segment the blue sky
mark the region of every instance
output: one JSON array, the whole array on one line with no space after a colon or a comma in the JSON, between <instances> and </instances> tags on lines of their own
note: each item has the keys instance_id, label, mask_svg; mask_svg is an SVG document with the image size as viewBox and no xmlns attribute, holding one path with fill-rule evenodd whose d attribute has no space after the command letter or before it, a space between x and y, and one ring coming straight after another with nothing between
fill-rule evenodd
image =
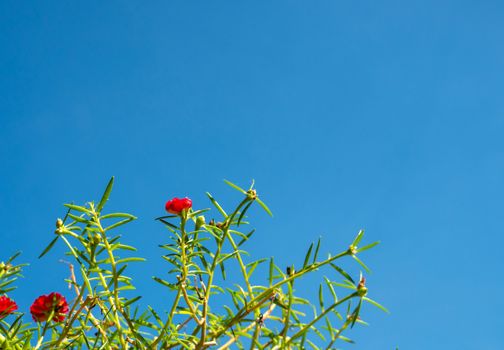
<instances>
[{"instance_id":1,"label":"blue sky","mask_svg":"<svg viewBox=\"0 0 504 350\"><path fill-rule=\"evenodd\" d=\"M14 294L21 308L27 309L35 296L54 290L65 291L66 266L58 262L63 246L41 260L35 259L53 235L55 218L64 215L63 202L97 200L110 176L117 178L109 209L129 211L140 218L125 231L123 240L136 246L149 260L149 268L136 268L139 291L149 296L154 285L150 277L165 270L156 244L164 242L165 230L151 219L163 213L163 204L169 197L189 195L199 209L209 206L204 193L209 190L226 205L233 205L239 197L221 181L226 178L245 186L254 178L259 192L276 215L271 219L258 210L253 212L258 233L248 248L256 257L274 255L279 262L300 264L308 243L322 235L325 252L343 250L360 227L366 229L368 241L379 240L383 243L365 257L374 272L368 277L369 293L392 311L388 316L370 307L363 311L371 326L352 333L358 344L344 349L503 349L502 314L504 310L502 271L504 172L504 45L504 4L499 1L252 1L134 2L130 1L42 2L3 1L0 5L0 161L0 210L2 259L21 248L24 261L31 263ZM162 303L167 295L150 295L152 303ZM305 283L309 295L312 283Z\"/></svg>"}]
</instances>

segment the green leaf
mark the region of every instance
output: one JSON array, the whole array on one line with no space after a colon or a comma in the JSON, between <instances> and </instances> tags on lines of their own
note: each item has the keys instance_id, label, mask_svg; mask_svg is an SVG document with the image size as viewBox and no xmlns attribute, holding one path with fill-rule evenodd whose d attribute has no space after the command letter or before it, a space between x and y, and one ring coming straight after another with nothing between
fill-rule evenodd
<instances>
[{"instance_id":1,"label":"green leaf","mask_svg":"<svg viewBox=\"0 0 504 350\"><path fill-rule=\"evenodd\" d=\"M130 290L135 290L136 288L132 285L125 285L127 286L122 286L117 288L117 291Z\"/></svg>"},{"instance_id":2,"label":"green leaf","mask_svg":"<svg viewBox=\"0 0 504 350\"><path fill-rule=\"evenodd\" d=\"M350 281L354 284L356 283L354 281L348 273L338 266L333 263L330 263L331 267L332 267L344 277Z\"/></svg>"},{"instance_id":3,"label":"green leaf","mask_svg":"<svg viewBox=\"0 0 504 350\"><path fill-rule=\"evenodd\" d=\"M317 259L320 247L321 240L319 237L315 250L312 263L315 263Z\"/></svg>"},{"instance_id":4,"label":"green leaf","mask_svg":"<svg viewBox=\"0 0 504 350\"><path fill-rule=\"evenodd\" d=\"M327 330L329 331L330 337L332 339L333 339L335 330L330 321L329 317L326 316L325 318Z\"/></svg>"},{"instance_id":5,"label":"green leaf","mask_svg":"<svg viewBox=\"0 0 504 350\"><path fill-rule=\"evenodd\" d=\"M269 259L265 258L262 258L246 265L249 270L247 274L247 279L249 279L254 271L257 267L260 264Z\"/></svg>"},{"instance_id":6,"label":"green leaf","mask_svg":"<svg viewBox=\"0 0 504 350\"><path fill-rule=\"evenodd\" d=\"M19 251L17 252L7 260L6 264L10 264L13 260L14 261L19 255L20 257L21 251Z\"/></svg>"},{"instance_id":7,"label":"green leaf","mask_svg":"<svg viewBox=\"0 0 504 350\"><path fill-rule=\"evenodd\" d=\"M273 283L273 282L274 274L273 276L274 270L274 266L275 268L274 262L274 258L272 257L270 258L269 271L269 286L271 287Z\"/></svg>"},{"instance_id":8,"label":"green leaf","mask_svg":"<svg viewBox=\"0 0 504 350\"><path fill-rule=\"evenodd\" d=\"M229 181L225 179L224 178L224 182L230 186L243 194L247 195L247 192L243 189Z\"/></svg>"},{"instance_id":9,"label":"green leaf","mask_svg":"<svg viewBox=\"0 0 504 350\"><path fill-rule=\"evenodd\" d=\"M174 230L177 230L178 228L179 227L167 221L162 218L158 218L155 220L157 220L163 223L170 228Z\"/></svg>"},{"instance_id":10,"label":"green leaf","mask_svg":"<svg viewBox=\"0 0 504 350\"><path fill-rule=\"evenodd\" d=\"M90 225L92 224L92 222L80 216L75 215L71 213L68 213L68 216L74 220L78 222L83 223ZM83 213L82 215L84 215Z\"/></svg>"},{"instance_id":11,"label":"green leaf","mask_svg":"<svg viewBox=\"0 0 504 350\"><path fill-rule=\"evenodd\" d=\"M388 309L383 306L375 301L367 297L363 297L363 301L364 300L368 302L377 307L386 313L390 313Z\"/></svg>"},{"instance_id":12,"label":"green leaf","mask_svg":"<svg viewBox=\"0 0 504 350\"><path fill-rule=\"evenodd\" d=\"M101 220L112 218L128 218L133 220L138 218L128 213L111 213L100 217Z\"/></svg>"},{"instance_id":13,"label":"green leaf","mask_svg":"<svg viewBox=\"0 0 504 350\"><path fill-rule=\"evenodd\" d=\"M253 203L253 201L250 201L245 207L242 212L241 212L237 222L237 226L239 226L245 214L250 207Z\"/></svg>"},{"instance_id":14,"label":"green leaf","mask_svg":"<svg viewBox=\"0 0 504 350\"><path fill-rule=\"evenodd\" d=\"M359 299L359 303L354 312L352 315L352 320L351 327L352 329L359 316L360 311L362 304L362 299L363 298Z\"/></svg>"},{"instance_id":15,"label":"green leaf","mask_svg":"<svg viewBox=\"0 0 504 350\"><path fill-rule=\"evenodd\" d=\"M123 277L125 276L121 276L124 271L127 267L127 265L123 265L118 271L117 269L116 276L118 276L118 279L122 277ZM116 263L117 265L117 262Z\"/></svg>"},{"instance_id":16,"label":"green leaf","mask_svg":"<svg viewBox=\"0 0 504 350\"><path fill-rule=\"evenodd\" d=\"M254 229L246 235L247 236L243 238L237 245L239 247L249 239L252 235L253 234L255 233L255 229Z\"/></svg>"},{"instance_id":17,"label":"green leaf","mask_svg":"<svg viewBox=\"0 0 504 350\"><path fill-rule=\"evenodd\" d=\"M306 254L305 259L303 265L303 270L306 267L310 258L312 250L313 249L314 243L311 243L311 244Z\"/></svg>"},{"instance_id":18,"label":"green leaf","mask_svg":"<svg viewBox=\"0 0 504 350\"><path fill-rule=\"evenodd\" d=\"M82 277L87 289L88 289L88 292L91 296L93 293L93 292L91 284L89 280L88 275L85 270L83 266L81 266L81 273Z\"/></svg>"},{"instance_id":19,"label":"green leaf","mask_svg":"<svg viewBox=\"0 0 504 350\"><path fill-rule=\"evenodd\" d=\"M120 226L121 226L130 222L134 220L134 218L128 218L115 223L105 228L104 231L108 231Z\"/></svg>"},{"instance_id":20,"label":"green leaf","mask_svg":"<svg viewBox=\"0 0 504 350\"><path fill-rule=\"evenodd\" d=\"M233 257L234 257L239 254L249 254L245 251L241 250L237 250L233 252L228 254L222 254L222 257L218 260L216 264L221 264L225 261Z\"/></svg>"},{"instance_id":21,"label":"green leaf","mask_svg":"<svg viewBox=\"0 0 504 350\"><path fill-rule=\"evenodd\" d=\"M345 336L341 335L340 334L338 338L346 342L353 344L356 342L351 339Z\"/></svg>"},{"instance_id":22,"label":"green leaf","mask_svg":"<svg viewBox=\"0 0 504 350\"><path fill-rule=\"evenodd\" d=\"M224 217L225 218L229 217L228 216L227 214L217 201L215 200L209 192L206 193L208 197L212 203Z\"/></svg>"},{"instance_id":23,"label":"green leaf","mask_svg":"<svg viewBox=\"0 0 504 350\"><path fill-rule=\"evenodd\" d=\"M354 240L351 245L353 246L357 246L363 237L364 235L364 230L360 230Z\"/></svg>"},{"instance_id":24,"label":"green leaf","mask_svg":"<svg viewBox=\"0 0 504 350\"><path fill-rule=\"evenodd\" d=\"M39 259L43 257L45 254L49 252L49 251L54 245L58 239L59 237L59 235L55 237L48 245L38 257Z\"/></svg>"},{"instance_id":25,"label":"green leaf","mask_svg":"<svg viewBox=\"0 0 504 350\"><path fill-rule=\"evenodd\" d=\"M96 209L97 212L100 213L108 199L110 195L114 182L114 177L112 176L108 183L103 195Z\"/></svg>"},{"instance_id":26,"label":"green leaf","mask_svg":"<svg viewBox=\"0 0 504 350\"><path fill-rule=\"evenodd\" d=\"M220 267L223 280L226 280L226 275L224 263L222 263L224 262L220 263Z\"/></svg>"},{"instance_id":27,"label":"green leaf","mask_svg":"<svg viewBox=\"0 0 504 350\"><path fill-rule=\"evenodd\" d=\"M355 288L357 287L353 286L347 284L335 282L332 282L330 283L336 286L349 289L353 290L357 289Z\"/></svg>"},{"instance_id":28,"label":"green leaf","mask_svg":"<svg viewBox=\"0 0 504 350\"><path fill-rule=\"evenodd\" d=\"M329 289L331 293L334 298L334 302L337 302L338 298L333 286L332 286L331 282L328 278L324 276L325 281L327 286Z\"/></svg>"},{"instance_id":29,"label":"green leaf","mask_svg":"<svg viewBox=\"0 0 504 350\"><path fill-rule=\"evenodd\" d=\"M92 212L88 209L84 207L72 204L64 204L64 206L70 209L78 211L86 214L91 215Z\"/></svg>"},{"instance_id":30,"label":"green leaf","mask_svg":"<svg viewBox=\"0 0 504 350\"><path fill-rule=\"evenodd\" d=\"M81 262L78 255L71 244L70 243L64 236L60 236L64 241L69 249L71 253L78 262L81 263Z\"/></svg>"},{"instance_id":31,"label":"green leaf","mask_svg":"<svg viewBox=\"0 0 504 350\"><path fill-rule=\"evenodd\" d=\"M352 258L358 262L364 269L365 270L369 273L372 271L357 257L358 256L352 255Z\"/></svg>"},{"instance_id":32,"label":"green leaf","mask_svg":"<svg viewBox=\"0 0 504 350\"><path fill-rule=\"evenodd\" d=\"M117 260L116 263L117 264L132 262L142 261L146 261L146 259L145 258L137 257L127 257L129 258L125 258Z\"/></svg>"},{"instance_id":33,"label":"green leaf","mask_svg":"<svg viewBox=\"0 0 504 350\"><path fill-rule=\"evenodd\" d=\"M153 276L152 278L157 282L173 290L176 290L178 285L170 283L160 278Z\"/></svg>"},{"instance_id":34,"label":"green leaf","mask_svg":"<svg viewBox=\"0 0 504 350\"><path fill-rule=\"evenodd\" d=\"M258 198L255 199L255 201L269 214L272 218L273 216L273 215L271 211L263 201Z\"/></svg>"},{"instance_id":35,"label":"green leaf","mask_svg":"<svg viewBox=\"0 0 504 350\"><path fill-rule=\"evenodd\" d=\"M380 241L375 241L377 242L374 242L370 244L358 249L357 252L358 253L365 251L374 247L380 243Z\"/></svg>"},{"instance_id":36,"label":"green leaf","mask_svg":"<svg viewBox=\"0 0 504 350\"><path fill-rule=\"evenodd\" d=\"M137 249L135 247L118 243L117 243L113 245L113 249L119 249L131 251L137 251Z\"/></svg>"},{"instance_id":37,"label":"green leaf","mask_svg":"<svg viewBox=\"0 0 504 350\"><path fill-rule=\"evenodd\" d=\"M323 288L321 283L319 286L319 304L322 311L324 311L324 305L323 292Z\"/></svg>"}]
</instances>

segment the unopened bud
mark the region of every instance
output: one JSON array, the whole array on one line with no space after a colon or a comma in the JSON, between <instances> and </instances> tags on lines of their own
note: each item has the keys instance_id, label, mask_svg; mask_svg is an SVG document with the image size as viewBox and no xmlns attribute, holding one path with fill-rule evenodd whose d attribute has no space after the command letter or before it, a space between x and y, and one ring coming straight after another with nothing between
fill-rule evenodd
<instances>
[{"instance_id":1,"label":"unopened bud","mask_svg":"<svg viewBox=\"0 0 504 350\"><path fill-rule=\"evenodd\" d=\"M368 290L366 286L365 285L366 280L365 277L361 277L360 281L357 287L357 291L358 295L362 297L366 295Z\"/></svg>"},{"instance_id":2,"label":"unopened bud","mask_svg":"<svg viewBox=\"0 0 504 350\"><path fill-rule=\"evenodd\" d=\"M353 245L351 245L348 250L348 251L351 255L355 255L357 252L357 247Z\"/></svg>"},{"instance_id":3,"label":"unopened bud","mask_svg":"<svg viewBox=\"0 0 504 350\"><path fill-rule=\"evenodd\" d=\"M251 189L247 191L247 195L249 199L255 200L257 197L257 193L255 189Z\"/></svg>"},{"instance_id":4,"label":"unopened bud","mask_svg":"<svg viewBox=\"0 0 504 350\"><path fill-rule=\"evenodd\" d=\"M62 227L63 226L63 222L62 219L58 218L56 222L56 228L58 228L58 229Z\"/></svg>"},{"instance_id":5,"label":"unopened bud","mask_svg":"<svg viewBox=\"0 0 504 350\"><path fill-rule=\"evenodd\" d=\"M195 229L196 231L200 229L201 227L205 225L205 217L201 215L197 217L195 225Z\"/></svg>"},{"instance_id":6,"label":"unopened bud","mask_svg":"<svg viewBox=\"0 0 504 350\"><path fill-rule=\"evenodd\" d=\"M101 237L99 233L95 233L93 237L93 243L96 245L100 243L101 241Z\"/></svg>"},{"instance_id":7,"label":"unopened bud","mask_svg":"<svg viewBox=\"0 0 504 350\"><path fill-rule=\"evenodd\" d=\"M292 276L294 273L294 267L288 266L286 270L288 276Z\"/></svg>"}]
</instances>

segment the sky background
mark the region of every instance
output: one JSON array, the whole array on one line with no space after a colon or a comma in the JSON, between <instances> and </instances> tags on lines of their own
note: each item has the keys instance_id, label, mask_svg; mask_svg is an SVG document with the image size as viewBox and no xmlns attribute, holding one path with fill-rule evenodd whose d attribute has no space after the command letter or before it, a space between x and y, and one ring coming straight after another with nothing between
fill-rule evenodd
<instances>
[{"instance_id":1,"label":"sky background","mask_svg":"<svg viewBox=\"0 0 504 350\"><path fill-rule=\"evenodd\" d=\"M366 242L379 240L383 243L363 257L374 272L368 276L369 295L391 309L390 316L370 306L362 312L371 326L348 334L357 340L356 346L342 344L344 349L503 349L503 282L504 112L504 3L500 1L321 1L174 1L0 2L0 231L2 260L21 248L23 255L19 260L31 263L13 296L24 311L38 295L55 290L70 294L62 280L69 275L66 266L58 262L64 250L62 244L41 260L35 259L53 236L55 218L65 215L62 203L98 200L110 176L117 176L108 209L131 212L140 218L124 230L124 242L137 246L148 261L143 267L132 267L140 292L153 305L162 305L171 295L158 289L150 276L167 271L157 244L166 242L166 230L152 219L164 213L164 201L174 196L191 196L195 208L209 207L204 191L210 191L227 207L234 206L241 196L221 182L225 178L246 187L255 178L258 192L275 214L272 219L256 208L252 213L257 234L247 247L257 258L273 256L281 264L301 264L308 244L322 235L324 253L344 250L360 228L366 229ZM317 290L309 278L300 287L307 295ZM335 275L325 269L318 277Z\"/></svg>"}]
</instances>

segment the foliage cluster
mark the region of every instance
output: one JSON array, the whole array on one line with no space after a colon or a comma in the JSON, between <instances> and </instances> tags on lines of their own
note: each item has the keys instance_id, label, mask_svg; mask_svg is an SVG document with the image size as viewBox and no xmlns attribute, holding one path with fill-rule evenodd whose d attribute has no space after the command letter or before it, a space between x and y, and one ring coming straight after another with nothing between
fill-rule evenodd
<instances>
[{"instance_id":1,"label":"foliage cluster","mask_svg":"<svg viewBox=\"0 0 504 350\"><path fill-rule=\"evenodd\" d=\"M142 257L130 256L137 249L124 243L117 232L137 217L127 213L106 213L104 209L115 181L112 177L99 203L89 202L83 205L65 204L67 212L63 219L58 219L54 238L40 256L44 256L59 241L66 245L69 257L73 258L71 278L67 282L73 286L74 296L70 297L66 317L53 317L58 310L48 308L52 313L34 324L25 321L21 312L0 313L0 342L5 349L173 349L226 349L235 347L241 349L333 349L338 340L353 342L342 333L357 323L366 323L360 319L362 302L368 302L386 311L383 307L368 297L364 277L354 278L338 264L344 258L354 259L365 271L369 270L357 255L375 246L378 242L360 246L364 234L361 230L347 247L337 254L322 259L319 255L321 241L310 244L301 266L279 267L272 258L250 259L244 247L255 231L243 229L249 226L247 214L251 205L258 204L271 216L270 209L261 201L253 185L247 190L226 182L240 193L241 199L234 209L226 210L210 193L206 193L218 219L206 220L203 214L208 215L211 209L196 210L191 207L156 219L167 229L167 242L159 246L165 251L162 257L167 263L168 277L153 277L161 288L168 288L173 296L170 305L162 312L149 306L143 307L139 301L142 296L133 296L133 278L127 275L128 264L144 261ZM319 287L318 300L313 302L296 295L295 282L304 275L314 273L324 267L331 269L331 278L324 277ZM23 265L14 263L15 256L0 265L0 295L5 295L11 291ZM231 284L217 283L226 277L226 269L234 263L242 281ZM266 271L265 285L255 284L253 275L259 271ZM311 315L306 312L307 307L313 310Z\"/></svg>"}]
</instances>

